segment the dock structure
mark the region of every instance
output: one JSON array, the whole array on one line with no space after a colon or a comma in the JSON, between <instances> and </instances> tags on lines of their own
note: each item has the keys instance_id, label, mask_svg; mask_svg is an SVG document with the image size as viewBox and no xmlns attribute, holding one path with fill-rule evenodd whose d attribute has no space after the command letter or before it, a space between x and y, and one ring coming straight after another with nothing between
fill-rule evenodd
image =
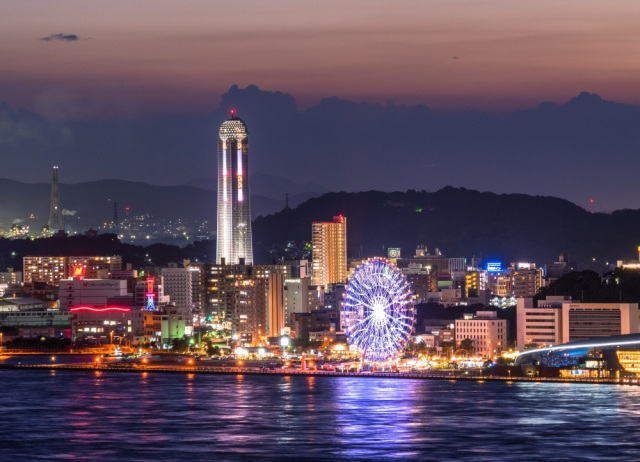
<instances>
[{"instance_id":1,"label":"dock structure","mask_svg":"<svg viewBox=\"0 0 640 462\"><path fill-rule=\"evenodd\" d=\"M485 375L467 375L457 372L347 372L316 370L282 369L271 370L266 368L244 367L230 367L187 365L163 365L128 363L84 363L82 364L1 364L0 369L41 370L62 370L137 373L172 373L269 376L339 377L376 378L409 379L488 382L550 382L573 383L620 384L640 385L640 379L631 378L559 377L534 377L528 376L520 377Z\"/></svg>"}]
</instances>

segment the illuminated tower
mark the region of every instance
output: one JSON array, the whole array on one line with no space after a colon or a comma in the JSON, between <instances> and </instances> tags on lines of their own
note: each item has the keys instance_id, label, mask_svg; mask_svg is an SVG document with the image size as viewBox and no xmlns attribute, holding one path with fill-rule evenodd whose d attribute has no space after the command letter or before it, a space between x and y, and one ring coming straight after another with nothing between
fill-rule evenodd
<instances>
[{"instance_id":1,"label":"illuminated tower","mask_svg":"<svg viewBox=\"0 0 640 462\"><path fill-rule=\"evenodd\" d=\"M217 213L217 241L216 264L238 264L242 258L245 264L253 265L253 263L249 181L248 180L248 132L245 123L240 119L234 116L235 111L231 109L231 118L222 124L219 131L218 150L218 190Z\"/></svg>"},{"instance_id":2,"label":"illuminated tower","mask_svg":"<svg viewBox=\"0 0 640 462\"><path fill-rule=\"evenodd\" d=\"M50 230L55 231L62 229L61 211L60 210L58 187L58 167L54 165L53 170L51 191L50 214L48 222L48 226Z\"/></svg>"},{"instance_id":3,"label":"illuminated tower","mask_svg":"<svg viewBox=\"0 0 640 462\"><path fill-rule=\"evenodd\" d=\"M312 222L312 253L313 285L322 286L326 286L332 283L342 283L346 282L347 276L347 222L346 217L340 215L333 218L333 222Z\"/></svg>"},{"instance_id":4,"label":"illuminated tower","mask_svg":"<svg viewBox=\"0 0 640 462\"><path fill-rule=\"evenodd\" d=\"M153 277L147 277L147 291L146 295L147 301L145 309L147 311L155 311L156 307L154 303L155 294L153 290L154 286L155 278Z\"/></svg>"}]
</instances>

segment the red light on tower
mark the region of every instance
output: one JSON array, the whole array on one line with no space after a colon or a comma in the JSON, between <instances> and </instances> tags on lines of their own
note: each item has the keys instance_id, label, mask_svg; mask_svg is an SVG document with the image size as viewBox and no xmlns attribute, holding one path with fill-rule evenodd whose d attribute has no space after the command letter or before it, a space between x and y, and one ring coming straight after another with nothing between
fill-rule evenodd
<instances>
[{"instance_id":1,"label":"red light on tower","mask_svg":"<svg viewBox=\"0 0 640 462\"><path fill-rule=\"evenodd\" d=\"M231 117L233 118L235 115L235 111L236 113L235 109L231 109L230 112Z\"/></svg>"},{"instance_id":2,"label":"red light on tower","mask_svg":"<svg viewBox=\"0 0 640 462\"><path fill-rule=\"evenodd\" d=\"M147 281L147 294L154 294L154 290L153 292L155 278L153 277L148 277L146 283Z\"/></svg>"},{"instance_id":3,"label":"red light on tower","mask_svg":"<svg viewBox=\"0 0 640 462\"><path fill-rule=\"evenodd\" d=\"M153 277L148 277L147 280L147 292L146 296L147 298L147 302L145 310L150 311L155 311L156 309L154 302L155 293L153 292L155 278Z\"/></svg>"}]
</instances>

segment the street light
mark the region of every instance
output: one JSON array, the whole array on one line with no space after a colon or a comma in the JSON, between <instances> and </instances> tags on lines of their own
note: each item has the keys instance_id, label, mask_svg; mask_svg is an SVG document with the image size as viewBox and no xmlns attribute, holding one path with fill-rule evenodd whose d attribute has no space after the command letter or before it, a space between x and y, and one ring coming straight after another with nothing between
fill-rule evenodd
<instances>
[{"instance_id":1,"label":"street light","mask_svg":"<svg viewBox=\"0 0 640 462\"><path fill-rule=\"evenodd\" d=\"M280 338L280 343L283 348L283 357L286 357L286 349L289 344L290 340L289 337L284 336Z\"/></svg>"}]
</instances>

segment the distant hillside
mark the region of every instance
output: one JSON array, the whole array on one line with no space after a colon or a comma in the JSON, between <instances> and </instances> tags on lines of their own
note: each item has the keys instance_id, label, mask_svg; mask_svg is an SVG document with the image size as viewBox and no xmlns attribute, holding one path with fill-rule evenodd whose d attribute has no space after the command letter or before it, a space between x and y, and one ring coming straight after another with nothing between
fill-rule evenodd
<instances>
[{"instance_id":1,"label":"distant hillside","mask_svg":"<svg viewBox=\"0 0 640 462\"><path fill-rule=\"evenodd\" d=\"M65 211L64 221L75 230L81 231L113 220L114 201L118 203L118 216L120 221L126 216L125 207L130 207L130 216L141 215L151 215L156 218L165 219L181 219L201 222L207 220L215 222L216 212L216 196L214 191L191 186L158 186L137 182L118 180L103 180L91 182L59 185L60 206ZM6 179L0 179L0 228L5 229L16 223L27 223L34 229L39 229L47 223L49 215L51 185L47 183L29 184ZM285 198L283 193L281 198L276 199L252 194L252 217L270 214L284 208ZM319 193L309 192L290 196L290 204L294 206Z\"/></svg>"},{"instance_id":2,"label":"distant hillside","mask_svg":"<svg viewBox=\"0 0 640 462\"><path fill-rule=\"evenodd\" d=\"M518 260L534 261L539 264L556 261L562 251L568 252L572 261L578 261L582 268L605 269L605 264L621 259L637 258L635 251L640 241L640 210L617 211L611 214L591 213L566 200L550 197L515 194L482 193L461 188L446 187L436 192L415 191L386 193L374 191L355 193L330 193L307 201L296 208L256 219L253 226L255 260L262 261L267 259L267 251L271 246L290 240L311 240L311 222L331 220L334 215L343 214L348 218L348 256L368 256L384 254L389 247L401 247L403 256L412 255L417 244L425 244L432 252L436 247L449 256L480 257L486 259L499 259L506 263Z\"/></svg>"},{"instance_id":3,"label":"distant hillside","mask_svg":"<svg viewBox=\"0 0 640 462\"><path fill-rule=\"evenodd\" d=\"M403 256L412 255L417 244L424 244L433 252L437 246L447 256L480 257L484 259L498 259L506 263L518 260L534 261L539 264L556 261L562 251L568 252L572 261L579 261L581 269L606 270L606 262L613 263L620 259L637 259L636 249L640 241L640 210L621 210L609 214L591 213L566 200L551 197L516 194L498 194L448 187L435 191L329 193L310 199L291 209L283 210L283 201L252 195L253 215L265 214L254 220L253 227L255 262L267 262L269 248L291 241L310 241L312 221L326 221L339 214L348 217L348 253L350 257L384 255L388 247L401 247ZM188 186L158 186L118 180L105 180L72 185L60 184L61 207L69 211L67 221L79 232L113 219L113 200L118 202L120 220L125 216L124 207L131 207L130 215L148 214L160 219L198 221L209 220L215 228L216 206L215 195L210 191ZM27 222L37 229L48 222L50 184L27 184L0 178L0 227L8 227L13 222Z\"/></svg>"}]
</instances>

